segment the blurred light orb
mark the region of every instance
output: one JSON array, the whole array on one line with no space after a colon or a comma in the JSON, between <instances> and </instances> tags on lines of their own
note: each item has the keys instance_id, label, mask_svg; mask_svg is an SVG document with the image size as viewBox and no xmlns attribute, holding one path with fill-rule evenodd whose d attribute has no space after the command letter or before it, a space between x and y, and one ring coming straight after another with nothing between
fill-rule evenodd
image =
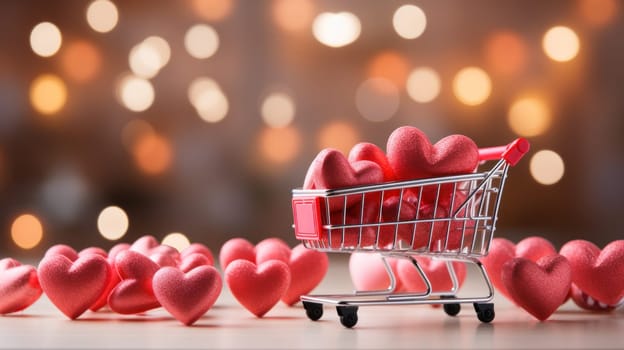
<instances>
[{"instance_id":1,"label":"blurred light orb","mask_svg":"<svg viewBox=\"0 0 624 350\"><path fill-rule=\"evenodd\" d=\"M97 223L98 230L103 237L112 241L122 238L127 232L129 225L129 220L125 211L121 208L117 206L109 206L102 210L98 216Z\"/></svg>"},{"instance_id":2,"label":"blurred light orb","mask_svg":"<svg viewBox=\"0 0 624 350\"><path fill-rule=\"evenodd\" d=\"M178 232L174 232L167 235L162 240L161 244L170 246L174 248L180 252L190 246L190 240L183 234Z\"/></svg>"},{"instance_id":3,"label":"blurred light orb","mask_svg":"<svg viewBox=\"0 0 624 350\"><path fill-rule=\"evenodd\" d=\"M277 164L285 164L291 161L300 153L302 141L302 138L298 130L290 126L282 128L263 128L259 134L258 143L258 149L262 158L270 163Z\"/></svg>"},{"instance_id":4,"label":"blurred light orb","mask_svg":"<svg viewBox=\"0 0 624 350\"><path fill-rule=\"evenodd\" d=\"M421 36L425 31L427 24L426 15L422 9L414 5L403 5L396 10L393 16L393 27L399 36L405 39L415 39Z\"/></svg>"},{"instance_id":5,"label":"blurred light orb","mask_svg":"<svg viewBox=\"0 0 624 350\"><path fill-rule=\"evenodd\" d=\"M580 43L577 34L570 28L563 26L556 26L547 31L543 38L542 45L544 51L548 57L555 61L562 62L570 61L576 57L580 48Z\"/></svg>"},{"instance_id":6,"label":"blurred light orb","mask_svg":"<svg viewBox=\"0 0 624 350\"><path fill-rule=\"evenodd\" d=\"M77 82L82 83L93 80L97 76L101 69L102 63L102 58L99 49L89 41L81 40L76 40L76 41L69 43L61 53L61 64L64 71L69 78Z\"/></svg>"},{"instance_id":7,"label":"blurred light orb","mask_svg":"<svg viewBox=\"0 0 624 350\"><path fill-rule=\"evenodd\" d=\"M409 75L407 80L406 87L409 96L415 101L421 103L427 103L432 101L439 96L441 88L441 80L437 72L433 69L429 67L420 67L413 70Z\"/></svg>"},{"instance_id":8,"label":"blurred light orb","mask_svg":"<svg viewBox=\"0 0 624 350\"><path fill-rule=\"evenodd\" d=\"M380 78L384 78L399 86L405 84L409 70L409 62L405 56L395 51L385 50L374 56L368 64L367 71L367 76L371 78L379 77Z\"/></svg>"},{"instance_id":9,"label":"blurred light orb","mask_svg":"<svg viewBox=\"0 0 624 350\"><path fill-rule=\"evenodd\" d=\"M145 135L149 134L153 134L155 131L151 124L146 121L140 119L136 119L127 123L123 128L121 132L121 137L122 143L127 149L131 149L135 143Z\"/></svg>"},{"instance_id":10,"label":"blurred light orb","mask_svg":"<svg viewBox=\"0 0 624 350\"><path fill-rule=\"evenodd\" d=\"M131 70L136 76L147 79L154 78L162 67L161 62L161 58L156 48L146 45L142 42L132 48L129 54L129 66Z\"/></svg>"},{"instance_id":11,"label":"blurred light orb","mask_svg":"<svg viewBox=\"0 0 624 350\"><path fill-rule=\"evenodd\" d=\"M155 98L155 94L153 86L148 80L132 75L127 75L121 79L118 85L118 94L122 104L124 106L128 109L134 112L141 112L147 110L153 103Z\"/></svg>"},{"instance_id":12,"label":"blurred light orb","mask_svg":"<svg viewBox=\"0 0 624 350\"><path fill-rule=\"evenodd\" d=\"M295 104L292 98L288 95L284 93L273 93L265 98L261 106L261 115L264 121L269 127L278 128L287 126L293 121L295 114Z\"/></svg>"},{"instance_id":13,"label":"blurred light orb","mask_svg":"<svg viewBox=\"0 0 624 350\"><path fill-rule=\"evenodd\" d=\"M583 20L588 24L594 27L600 28L605 26L612 22L618 12L619 2L616 0L580 0L578 3L580 15Z\"/></svg>"},{"instance_id":14,"label":"blurred light orb","mask_svg":"<svg viewBox=\"0 0 624 350\"><path fill-rule=\"evenodd\" d=\"M34 53L43 57L48 57L52 56L58 52L62 43L62 36L60 31L57 26L49 22L41 22L33 28L30 34L30 46Z\"/></svg>"},{"instance_id":15,"label":"blurred light orb","mask_svg":"<svg viewBox=\"0 0 624 350\"><path fill-rule=\"evenodd\" d=\"M206 20L211 21L221 21L228 17L231 13L233 9L233 0L193 0L191 3L192 8L196 14Z\"/></svg>"},{"instance_id":16,"label":"blurred light orb","mask_svg":"<svg viewBox=\"0 0 624 350\"><path fill-rule=\"evenodd\" d=\"M527 64L528 56L528 48L527 44L523 38L515 32L507 31L497 31L492 34L486 39L484 51L485 59L492 71L505 75L512 75L520 73L524 69Z\"/></svg>"},{"instance_id":17,"label":"blurred light orb","mask_svg":"<svg viewBox=\"0 0 624 350\"><path fill-rule=\"evenodd\" d=\"M192 57L199 59L205 59L214 55L218 49L219 45L219 38L217 33L213 27L205 24L197 24L192 27L185 33L184 44L187 51Z\"/></svg>"},{"instance_id":18,"label":"blurred light orb","mask_svg":"<svg viewBox=\"0 0 624 350\"><path fill-rule=\"evenodd\" d=\"M87 21L90 27L95 31L102 33L106 33L112 31L118 23L119 17L118 10L115 4L108 0L95 0L88 6L86 14Z\"/></svg>"},{"instance_id":19,"label":"blurred light orb","mask_svg":"<svg viewBox=\"0 0 624 350\"><path fill-rule=\"evenodd\" d=\"M193 80L189 86L188 91L188 97L191 104L195 106L201 94L206 91L212 90L216 90L220 89L219 84L214 80L210 78L206 77L198 77Z\"/></svg>"},{"instance_id":20,"label":"blurred light orb","mask_svg":"<svg viewBox=\"0 0 624 350\"><path fill-rule=\"evenodd\" d=\"M523 97L525 98L520 98L513 102L508 112L508 123L513 132L520 136L527 137L532 137L540 135L547 131L551 124L551 113L549 108L544 100L536 97Z\"/></svg>"},{"instance_id":21,"label":"blurred light orb","mask_svg":"<svg viewBox=\"0 0 624 350\"><path fill-rule=\"evenodd\" d=\"M196 100L195 107L200 118L207 122L214 123L219 122L225 118L229 109L229 103L226 96L221 89L209 89L200 93Z\"/></svg>"},{"instance_id":22,"label":"blurred light orb","mask_svg":"<svg viewBox=\"0 0 624 350\"><path fill-rule=\"evenodd\" d=\"M348 154L353 146L357 143L360 137L354 126L344 121L331 121L323 126L320 130L317 137L319 149L330 148L334 148L339 150L345 154Z\"/></svg>"},{"instance_id":23,"label":"blurred light orb","mask_svg":"<svg viewBox=\"0 0 624 350\"><path fill-rule=\"evenodd\" d=\"M159 59L159 64L160 68L164 67L170 61L171 55L171 49L169 44L164 38L157 36L150 36L141 43L144 45L151 48L156 52Z\"/></svg>"},{"instance_id":24,"label":"blurred light orb","mask_svg":"<svg viewBox=\"0 0 624 350\"><path fill-rule=\"evenodd\" d=\"M460 70L453 79L453 92L460 102L466 105L473 106L479 105L485 102L491 94L492 89L492 85L489 75L483 70L476 67L467 67Z\"/></svg>"},{"instance_id":25,"label":"blurred light orb","mask_svg":"<svg viewBox=\"0 0 624 350\"><path fill-rule=\"evenodd\" d=\"M359 18L352 13L348 12L337 12L339 13L322 12L314 19L312 28L314 37L321 43L330 47L342 47L351 44L359 37L361 30L361 24Z\"/></svg>"},{"instance_id":26,"label":"blurred light orb","mask_svg":"<svg viewBox=\"0 0 624 350\"><path fill-rule=\"evenodd\" d=\"M372 78L363 82L357 89L355 99L356 106L361 115L367 120L375 122L380 122L388 120L397 112L399 105L399 92L395 84L384 78Z\"/></svg>"},{"instance_id":27,"label":"blurred light orb","mask_svg":"<svg viewBox=\"0 0 624 350\"><path fill-rule=\"evenodd\" d=\"M560 181L565 172L564 162L560 155L551 150L542 150L537 152L531 157L530 164L530 172L535 181L543 185L552 185Z\"/></svg>"},{"instance_id":28,"label":"blurred light orb","mask_svg":"<svg viewBox=\"0 0 624 350\"><path fill-rule=\"evenodd\" d=\"M45 115L51 115L60 111L66 103L68 94L66 86L62 79L55 75L49 74L44 74L36 78L31 84L29 94L31 103L34 109L38 112Z\"/></svg>"},{"instance_id":29,"label":"blurred light orb","mask_svg":"<svg viewBox=\"0 0 624 350\"><path fill-rule=\"evenodd\" d=\"M155 133L143 134L134 144L132 151L136 165L140 170L149 175L159 175L167 171L171 166L173 159L173 151L170 142L164 137Z\"/></svg>"},{"instance_id":30,"label":"blurred light orb","mask_svg":"<svg viewBox=\"0 0 624 350\"><path fill-rule=\"evenodd\" d=\"M273 18L277 25L282 29L291 32L300 32L310 28L310 26L314 17L315 5L311 0L273 0L272 12Z\"/></svg>"},{"instance_id":31,"label":"blurred light orb","mask_svg":"<svg viewBox=\"0 0 624 350\"><path fill-rule=\"evenodd\" d=\"M19 247L23 249L32 249L40 243L43 237L43 227L39 219L35 215L29 214L22 214L13 221L11 227L11 237L14 243Z\"/></svg>"}]
</instances>

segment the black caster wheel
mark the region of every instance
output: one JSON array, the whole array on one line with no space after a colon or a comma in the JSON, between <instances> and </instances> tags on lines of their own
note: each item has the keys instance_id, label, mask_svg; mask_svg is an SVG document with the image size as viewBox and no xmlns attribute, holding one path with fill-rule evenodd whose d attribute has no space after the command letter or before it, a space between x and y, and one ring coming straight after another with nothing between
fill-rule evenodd
<instances>
[{"instance_id":1,"label":"black caster wheel","mask_svg":"<svg viewBox=\"0 0 624 350\"><path fill-rule=\"evenodd\" d=\"M303 305L306 311L306 314L309 319L313 321L317 321L318 320L322 317L323 313L323 305L319 303L308 302L304 301Z\"/></svg>"},{"instance_id":2,"label":"black caster wheel","mask_svg":"<svg viewBox=\"0 0 624 350\"><path fill-rule=\"evenodd\" d=\"M492 303L474 303L474 307L477 314L478 319L482 322L484 323L488 323L492 321L495 317L494 304Z\"/></svg>"},{"instance_id":3,"label":"black caster wheel","mask_svg":"<svg viewBox=\"0 0 624 350\"><path fill-rule=\"evenodd\" d=\"M358 320L357 312L359 307L355 306L336 306L337 312L340 317L340 321L343 326L347 328L351 328L357 324Z\"/></svg>"},{"instance_id":4,"label":"black caster wheel","mask_svg":"<svg viewBox=\"0 0 624 350\"><path fill-rule=\"evenodd\" d=\"M458 303L446 303L448 304L443 304L443 308L446 314L450 316L455 316L459 313L461 309L461 305Z\"/></svg>"}]
</instances>

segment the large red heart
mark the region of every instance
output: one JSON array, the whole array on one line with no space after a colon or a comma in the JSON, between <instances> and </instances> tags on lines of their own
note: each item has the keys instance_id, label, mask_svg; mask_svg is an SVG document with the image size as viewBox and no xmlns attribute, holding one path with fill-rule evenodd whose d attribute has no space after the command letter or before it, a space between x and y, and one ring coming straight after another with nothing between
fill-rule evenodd
<instances>
[{"instance_id":1,"label":"large red heart","mask_svg":"<svg viewBox=\"0 0 624 350\"><path fill-rule=\"evenodd\" d=\"M449 272L445 260L433 259L422 256L415 257L415 258L431 284L432 292L441 292L450 291L453 287L453 283ZM399 259L397 266L397 275L406 291L413 292L418 292L425 291L426 287L417 269L413 266L412 262L404 259ZM457 261L453 261L452 266L457 277L458 287L462 286L466 276L466 264Z\"/></svg>"},{"instance_id":2,"label":"large red heart","mask_svg":"<svg viewBox=\"0 0 624 350\"><path fill-rule=\"evenodd\" d=\"M536 262L523 258L514 258L503 265L502 272L502 282L514 302L539 320L543 321L550 317L562 304L567 299L571 284L572 276L572 270L565 256L557 255L542 257Z\"/></svg>"},{"instance_id":3,"label":"large red heart","mask_svg":"<svg viewBox=\"0 0 624 350\"><path fill-rule=\"evenodd\" d=\"M292 249L289 260L289 265L291 277L290 285L286 293L282 296L281 300L288 305L292 305L299 301L301 296L310 292L322 281L328 270L329 261L326 253L305 248L301 243Z\"/></svg>"},{"instance_id":4,"label":"large red heart","mask_svg":"<svg viewBox=\"0 0 624 350\"><path fill-rule=\"evenodd\" d=\"M94 304L105 289L110 275L110 268L106 259L101 256L93 254L80 257L73 262L68 258L62 255L54 255L43 258L39 264L38 271L38 277L43 290L52 303L70 319L74 319L78 317Z\"/></svg>"},{"instance_id":5,"label":"large red heart","mask_svg":"<svg viewBox=\"0 0 624 350\"><path fill-rule=\"evenodd\" d=\"M108 304L112 311L122 314L130 314L141 313L161 306L154 295L152 284L152 279L155 273L160 267L143 254L130 250L120 252L116 257L114 265L121 280L110 293L108 299Z\"/></svg>"},{"instance_id":6,"label":"large red heart","mask_svg":"<svg viewBox=\"0 0 624 350\"><path fill-rule=\"evenodd\" d=\"M42 294L42 290L39 284L36 270L33 266L27 265L22 265L17 260L10 258L0 259L0 314L7 314L23 310L33 304Z\"/></svg>"},{"instance_id":7,"label":"large red heart","mask_svg":"<svg viewBox=\"0 0 624 350\"><path fill-rule=\"evenodd\" d=\"M153 290L156 297L160 304L173 316L185 325L191 325L209 310L216 301L220 294L222 289L222 281L219 272L212 266L205 265L197 267L186 273L172 267L166 267L162 268L155 273L153 277Z\"/></svg>"},{"instance_id":8,"label":"large red heart","mask_svg":"<svg viewBox=\"0 0 624 350\"><path fill-rule=\"evenodd\" d=\"M225 280L233 296L237 299L240 304L257 317L262 317L278 303L281 298L286 292L290 284L291 278L290 270L287 264L278 260L270 260L258 265L246 260L239 259L232 262L228 265L224 272Z\"/></svg>"},{"instance_id":9,"label":"large red heart","mask_svg":"<svg viewBox=\"0 0 624 350\"><path fill-rule=\"evenodd\" d=\"M396 178L394 171L388 160L384 151L374 144L366 142L361 142L352 147L348 155L348 161L353 164L353 163L364 160L376 163L382 169L384 182L394 181Z\"/></svg>"},{"instance_id":10,"label":"large red heart","mask_svg":"<svg viewBox=\"0 0 624 350\"><path fill-rule=\"evenodd\" d=\"M560 253L568 259L572 268L572 282L584 292L598 301L608 305L616 305L624 296L624 253L624 240L617 240L612 242L605 246L602 250L591 242L583 240L574 240L567 243L561 248Z\"/></svg>"}]
</instances>

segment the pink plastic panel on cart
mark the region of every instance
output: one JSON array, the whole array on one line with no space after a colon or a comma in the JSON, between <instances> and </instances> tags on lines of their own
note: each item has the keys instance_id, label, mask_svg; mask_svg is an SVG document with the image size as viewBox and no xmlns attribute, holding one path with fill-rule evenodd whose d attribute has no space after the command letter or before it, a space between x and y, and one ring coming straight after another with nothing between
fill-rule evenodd
<instances>
[{"instance_id":1,"label":"pink plastic panel on cart","mask_svg":"<svg viewBox=\"0 0 624 350\"><path fill-rule=\"evenodd\" d=\"M480 161L503 159L511 166L515 166L525 154L529 151L530 147L530 143L526 139L522 138L518 138L512 142L507 145L494 147L484 148L479 149L479 157Z\"/></svg>"},{"instance_id":2,"label":"pink plastic panel on cart","mask_svg":"<svg viewBox=\"0 0 624 350\"><path fill-rule=\"evenodd\" d=\"M294 198L292 201L293 214L296 238L302 240L318 240L322 231L321 204L322 198L316 197L304 197L302 198Z\"/></svg>"}]
</instances>

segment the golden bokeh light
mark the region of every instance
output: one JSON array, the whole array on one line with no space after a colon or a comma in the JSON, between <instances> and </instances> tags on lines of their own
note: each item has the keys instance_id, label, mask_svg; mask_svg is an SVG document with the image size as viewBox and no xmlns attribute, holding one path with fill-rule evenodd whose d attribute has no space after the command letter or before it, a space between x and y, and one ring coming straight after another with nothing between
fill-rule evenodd
<instances>
[{"instance_id":1,"label":"golden bokeh light","mask_svg":"<svg viewBox=\"0 0 624 350\"><path fill-rule=\"evenodd\" d=\"M191 5L194 12L200 17L205 20L218 22L223 20L229 16L232 12L234 5L232 0L192 0Z\"/></svg>"},{"instance_id":2,"label":"golden bokeh light","mask_svg":"<svg viewBox=\"0 0 624 350\"><path fill-rule=\"evenodd\" d=\"M61 53L61 65L67 77L78 83L84 83L93 80L100 72L102 64L102 59L101 54L98 48L90 42L85 40L76 40L66 45L65 49Z\"/></svg>"},{"instance_id":3,"label":"golden bokeh light","mask_svg":"<svg viewBox=\"0 0 624 350\"><path fill-rule=\"evenodd\" d=\"M266 125L276 128L288 126L294 119L296 107L294 101L288 94L282 93L272 93L266 97L262 103L260 113Z\"/></svg>"},{"instance_id":4,"label":"golden bokeh light","mask_svg":"<svg viewBox=\"0 0 624 350\"><path fill-rule=\"evenodd\" d=\"M49 22L43 22L36 25L32 30L30 34L30 46L34 53L43 57L48 57L52 56L58 52L62 44L62 36L60 31L57 26Z\"/></svg>"},{"instance_id":5,"label":"golden bokeh light","mask_svg":"<svg viewBox=\"0 0 624 350\"><path fill-rule=\"evenodd\" d=\"M40 243L43 237L43 227L41 222L35 215L29 214L22 214L14 220L11 226L11 236L14 243L19 247L23 249L32 249Z\"/></svg>"},{"instance_id":6,"label":"golden bokeh light","mask_svg":"<svg viewBox=\"0 0 624 350\"><path fill-rule=\"evenodd\" d=\"M484 52L484 56L487 63L493 72L505 75L512 75L519 74L526 67L528 59L528 49L527 44L523 38L516 33L509 31L498 31L488 36L485 43Z\"/></svg>"},{"instance_id":7,"label":"golden bokeh light","mask_svg":"<svg viewBox=\"0 0 624 350\"><path fill-rule=\"evenodd\" d=\"M169 140L162 136L155 133L147 133L140 136L140 138L134 143L132 151L136 165L140 170L149 175L159 175L164 173L170 168L173 161L173 151Z\"/></svg>"},{"instance_id":8,"label":"golden bokeh light","mask_svg":"<svg viewBox=\"0 0 624 350\"><path fill-rule=\"evenodd\" d=\"M153 134L155 131L151 124L146 121L140 119L136 119L127 123L124 127L121 132L121 140L123 145L128 149L132 149L133 145L146 134Z\"/></svg>"},{"instance_id":9,"label":"golden bokeh light","mask_svg":"<svg viewBox=\"0 0 624 350\"><path fill-rule=\"evenodd\" d=\"M185 249L190 246L190 240L183 234L178 232L174 232L167 235L162 240L161 244L170 246L181 252Z\"/></svg>"},{"instance_id":10,"label":"golden bokeh light","mask_svg":"<svg viewBox=\"0 0 624 350\"><path fill-rule=\"evenodd\" d=\"M129 54L129 66L132 72L139 77L149 79L154 77L159 71L161 67L160 57L156 49L150 46L140 43L132 48Z\"/></svg>"},{"instance_id":11,"label":"golden bokeh light","mask_svg":"<svg viewBox=\"0 0 624 350\"><path fill-rule=\"evenodd\" d=\"M432 101L439 96L441 88L441 80L437 72L433 69L429 67L420 67L413 70L409 75L407 80L406 87L409 96L415 101L421 103L427 103Z\"/></svg>"},{"instance_id":12,"label":"golden bokeh light","mask_svg":"<svg viewBox=\"0 0 624 350\"><path fill-rule=\"evenodd\" d=\"M122 238L127 232L129 224L129 220L125 211L121 208L117 206L109 206L102 210L98 216L97 223L98 230L103 237L113 241Z\"/></svg>"},{"instance_id":13,"label":"golden bokeh light","mask_svg":"<svg viewBox=\"0 0 624 350\"><path fill-rule=\"evenodd\" d=\"M148 80L132 75L126 75L119 80L117 86L117 95L120 101L120 103L128 109L134 112L141 112L147 110L153 103L155 98L155 94L153 86Z\"/></svg>"},{"instance_id":14,"label":"golden bokeh light","mask_svg":"<svg viewBox=\"0 0 624 350\"><path fill-rule=\"evenodd\" d=\"M314 37L321 43L330 47L342 47L351 44L360 36L361 28L361 24L359 18L351 12L341 12L335 13L325 12L317 15L313 22L313 26L312 28Z\"/></svg>"},{"instance_id":15,"label":"golden bokeh light","mask_svg":"<svg viewBox=\"0 0 624 350\"><path fill-rule=\"evenodd\" d=\"M409 71L409 62L405 56L395 51L387 50L375 55L368 64L367 69L367 77L374 78L378 77L386 79L392 82L398 86L404 85Z\"/></svg>"},{"instance_id":16,"label":"golden bokeh light","mask_svg":"<svg viewBox=\"0 0 624 350\"><path fill-rule=\"evenodd\" d=\"M36 78L31 84L29 93L31 105L38 112L45 115L52 115L57 113L65 106L67 99L67 89L65 84L62 79L55 75L49 74L44 74Z\"/></svg>"},{"instance_id":17,"label":"golden bokeh light","mask_svg":"<svg viewBox=\"0 0 624 350\"><path fill-rule=\"evenodd\" d=\"M171 57L171 49L169 44L164 38L157 36L150 36L143 41L143 45L145 45L154 49L158 55L160 68L161 68L168 64Z\"/></svg>"},{"instance_id":18,"label":"golden bokeh light","mask_svg":"<svg viewBox=\"0 0 624 350\"><path fill-rule=\"evenodd\" d=\"M221 121L226 117L229 109L229 103L227 97L221 89L218 83L211 78L203 77L199 77L194 79L189 86L188 95L189 100L196 110L201 119L207 122L214 123Z\"/></svg>"},{"instance_id":19,"label":"golden bokeh light","mask_svg":"<svg viewBox=\"0 0 624 350\"><path fill-rule=\"evenodd\" d=\"M565 172L565 167L564 162L560 155L551 150L540 150L533 155L530 160L530 173L535 181L543 185L553 185L560 181Z\"/></svg>"},{"instance_id":20,"label":"golden bokeh light","mask_svg":"<svg viewBox=\"0 0 624 350\"><path fill-rule=\"evenodd\" d=\"M315 5L312 0L273 0L272 11L273 18L277 25L284 30L291 32L301 32L310 28L312 22L314 17Z\"/></svg>"},{"instance_id":21,"label":"golden bokeh light","mask_svg":"<svg viewBox=\"0 0 624 350\"><path fill-rule=\"evenodd\" d=\"M380 122L388 120L398 111L399 105L399 92L395 84L388 80L383 78L372 78L361 83L356 92L355 101L357 109L364 118L370 121L376 122Z\"/></svg>"},{"instance_id":22,"label":"golden bokeh light","mask_svg":"<svg viewBox=\"0 0 624 350\"><path fill-rule=\"evenodd\" d=\"M403 5L396 10L393 16L393 27L399 36L405 39L414 39L420 37L425 31L427 24L426 15L422 9L414 5Z\"/></svg>"},{"instance_id":23,"label":"golden bokeh light","mask_svg":"<svg viewBox=\"0 0 624 350\"><path fill-rule=\"evenodd\" d=\"M612 23L618 13L620 2L616 0L580 0L577 2L578 6L578 11L581 18L588 24L593 27L600 28Z\"/></svg>"},{"instance_id":24,"label":"golden bokeh light","mask_svg":"<svg viewBox=\"0 0 624 350\"><path fill-rule=\"evenodd\" d=\"M319 149L330 148L338 149L344 154L348 154L353 146L359 141L360 137L356 129L349 123L342 121L331 121L321 128L318 134L317 141Z\"/></svg>"},{"instance_id":25,"label":"golden bokeh light","mask_svg":"<svg viewBox=\"0 0 624 350\"><path fill-rule=\"evenodd\" d=\"M460 70L453 79L453 91L457 99L464 104L471 106L479 105L485 102L491 94L492 88L491 80L488 74L480 68L474 67L467 67Z\"/></svg>"},{"instance_id":26,"label":"golden bokeh light","mask_svg":"<svg viewBox=\"0 0 624 350\"><path fill-rule=\"evenodd\" d=\"M101 33L106 33L111 31L118 25L119 16L117 8L115 4L108 0L94 0L88 7L86 13L87 22L92 29Z\"/></svg>"},{"instance_id":27,"label":"golden bokeh light","mask_svg":"<svg viewBox=\"0 0 624 350\"><path fill-rule=\"evenodd\" d=\"M187 51L192 57L199 59L205 59L214 55L217 51L219 47L219 36L214 28L206 24L197 24L190 28L186 33L184 39L184 44Z\"/></svg>"},{"instance_id":28,"label":"golden bokeh light","mask_svg":"<svg viewBox=\"0 0 624 350\"><path fill-rule=\"evenodd\" d=\"M547 104L543 99L536 97L522 97L513 102L508 112L508 123L513 132L520 136L527 137L532 137L540 135L547 131L551 124L551 112Z\"/></svg>"},{"instance_id":29,"label":"golden bokeh light","mask_svg":"<svg viewBox=\"0 0 624 350\"><path fill-rule=\"evenodd\" d=\"M563 26L557 26L548 30L545 34L542 41L542 46L544 51L548 57L555 61L562 62L570 61L576 57L580 48L580 42L576 33L570 28Z\"/></svg>"},{"instance_id":30,"label":"golden bokeh light","mask_svg":"<svg viewBox=\"0 0 624 350\"><path fill-rule=\"evenodd\" d=\"M276 128L267 128L269 127L261 129L258 139L258 149L262 158L271 163L276 164L284 164L292 160L300 153L302 141L302 138L298 130L292 127Z\"/></svg>"}]
</instances>

